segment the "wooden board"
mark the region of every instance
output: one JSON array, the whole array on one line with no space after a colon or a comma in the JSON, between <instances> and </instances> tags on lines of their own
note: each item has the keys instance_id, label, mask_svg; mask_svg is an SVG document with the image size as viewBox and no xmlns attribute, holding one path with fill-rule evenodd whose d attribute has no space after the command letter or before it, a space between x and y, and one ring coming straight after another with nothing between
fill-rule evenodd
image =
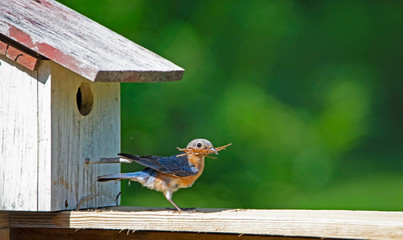
<instances>
[{"instance_id":1,"label":"wooden board","mask_svg":"<svg viewBox=\"0 0 403 240\"><path fill-rule=\"evenodd\" d=\"M9 217L7 212L0 212L0 240L8 240L10 235L9 226Z\"/></svg>"},{"instance_id":2,"label":"wooden board","mask_svg":"<svg viewBox=\"0 0 403 240\"><path fill-rule=\"evenodd\" d=\"M99 164L85 165L85 158L98 159L108 157L115 157L120 150L120 83L96 82L91 82L79 75L49 60L41 60L37 71L29 71L4 56L0 54L0 194L0 210L41 211L50 211L75 209L79 206L85 208L109 206L116 206L116 197L120 191L120 184L115 182L99 183L95 180L101 175L120 172L120 164L111 165ZM77 91L82 84L86 85L91 90L93 98L92 110L85 117L80 113L77 106Z\"/></svg>"},{"instance_id":3,"label":"wooden board","mask_svg":"<svg viewBox=\"0 0 403 240\"><path fill-rule=\"evenodd\" d=\"M3 55L7 56L10 60L14 61L32 71L35 70L36 67L39 59L33 56L26 52L22 51L14 46L12 46L6 42L3 42L0 38L0 54Z\"/></svg>"},{"instance_id":4,"label":"wooden board","mask_svg":"<svg viewBox=\"0 0 403 240\"><path fill-rule=\"evenodd\" d=\"M282 237L276 236L251 235L245 234L241 235L237 234L203 233L179 232L170 232L136 231L128 231L106 230L99 230L91 229L85 230L63 229L52 229L18 228L16 229L11 229L11 235L13 236L12 240L48 240L51 235L52 239L75 240L81 239L90 240L108 239L119 240L152 240L156 239L161 240L201 240L199 239L208 240L303 240L318 239L316 238Z\"/></svg>"},{"instance_id":5,"label":"wooden board","mask_svg":"<svg viewBox=\"0 0 403 240\"><path fill-rule=\"evenodd\" d=\"M46 129L51 129L51 153L52 165L45 167L52 170L43 176L46 180L42 184L51 184L51 194L47 195L48 191L44 190L46 197L51 198L51 207L38 210L48 211L76 209L82 199L81 207L86 208L105 206L116 206L115 200L120 190L120 182L97 183L97 176L120 172L120 164L99 164L85 165L85 158L96 159L107 157L115 157L120 150L120 83L91 82L79 75L48 60L50 67L51 80L50 84L51 94L50 102L44 106L51 104L51 112L44 112L47 116L47 123L51 123ZM88 115L83 116L79 111L77 105L77 93L80 86L86 86L91 93L93 101L92 108ZM40 159L40 165L46 157ZM45 133L48 137L50 133ZM49 153L45 153L48 158Z\"/></svg>"},{"instance_id":6,"label":"wooden board","mask_svg":"<svg viewBox=\"0 0 403 240\"><path fill-rule=\"evenodd\" d=\"M0 0L0 34L26 47L38 54L51 60L92 81L137 82L153 82L179 80L182 78L184 70L167 60L140 46L84 16L53 0L29 0Z\"/></svg>"},{"instance_id":7,"label":"wooden board","mask_svg":"<svg viewBox=\"0 0 403 240\"><path fill-rule=\"evenodd\" d=\"M45 213L32 213L14 212L10 214L10 228L55 228L88 229L131 230L190 232L266 235L297 237L308 237L350 239L403 239L403 212L352 211L326 210L247 210L239 209L225 210L203 209L196 213L179 213L173 210L118 207L93 211L80 211Z\"/></svg>"},{"instance_id":8,"label":"wooden board","mask_svg":"<svg viewBox=\"0 0 403 240\"><path fill-rule=\"evenodd\" d=\"M37 192L38 204L37 209L42 211L51 210L51 191L52 187L51 176L51 143L52 139L51 130L52 123L51 122L51 109L50 104L52 90L51 89L51 61L47 60L42 60L39 65L37 78L38 84L38 89L37 93L38 97L37 115L38 121L38 128L37 137L38 147L37 151L38 157L38 169L37 167L38 175L38 188Z\"/></svg>"},{"instance_id":9,"label":"wooden board","mask_svg":"<svg viewBox=\"0 0 403 240\"><path fill-rule=\"evenodd\" d=\"M0 239L3 240L9 240L10 238L10 230L8 229L0 229Z\"/></svg>"},{"instance_id":10,"label":"wooden board","mask_svg":"<svg viewBox=\"0 0 403 240\"><path fill-rule=\"evenodd\" d=\"M38 176L36 171L38 167L37 150L38 139L37 130L38 124L37 117L37 88L36 71L30 71L12 61L3 55L0 55L0 161L0 209L11 210L37 210L37 188Z\"/></svg>"},{"instance_id":11,"label":"wooden board","mask_svg":"<svg viewBox=\"0 0 403 240\"><path fill-rule=\"evenodd\" d=\"M0 229L5 228L9 228L9 216L7 212L0 212Z\"/></svg>"}]
</instances>

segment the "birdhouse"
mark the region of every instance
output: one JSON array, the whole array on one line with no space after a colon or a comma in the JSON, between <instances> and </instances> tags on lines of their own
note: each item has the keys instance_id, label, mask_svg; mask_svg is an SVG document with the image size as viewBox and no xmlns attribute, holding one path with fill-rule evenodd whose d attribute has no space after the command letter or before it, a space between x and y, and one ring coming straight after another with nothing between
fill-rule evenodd
<instances>
[{"instance_id":1,"label":"birdhouse","mask_svg":"<svg viewBox=\"0 0 403 240\"><path fill-rule=\"evenodd\" d=\"M90 161L98 161L103 158L115 157L120 150L120 82L155 82L181 80L184 70L167 60L140 46L53 0L1 0L0 5L0 181L0 210L13 211L54 211L81 208L101 207L115 205L120 189L120 183L97 183L97 176L120 171L120 164L86 164Z\"/></svg>"}]
</instances>

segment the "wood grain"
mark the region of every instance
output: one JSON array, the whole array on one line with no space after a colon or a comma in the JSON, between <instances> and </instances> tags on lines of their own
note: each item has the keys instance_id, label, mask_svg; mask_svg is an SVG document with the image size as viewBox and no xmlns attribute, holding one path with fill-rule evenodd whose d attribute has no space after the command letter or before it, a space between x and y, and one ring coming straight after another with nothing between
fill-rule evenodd
<instances>
[{"instance_id":1,"label":"wood grain","mask_svg":"<svg viewBox=\"0 0 403 240\"><path fill-rule=\"evenodd\" d=\"M9 228L9 216L7 212L0 212L0 229L5 228Z\"/></svg>"},{"instance_id":2,"label":"wood grain","mask_svg":"<svg viewBox=\"0 0 403 240\"><path fill-rule=\"evenodd\" d=\"M39 62L37 79L38 83L38 101L37 105L38 131L37 135L38 147L37 151L38 157L38 193L37 191L38 205L37 210L44 211L48 211L52 209L51 200L52 188L51 173L51 164L52 160L51 156L52 148L51 150L52 133L51 102L51 96L52 92L51 85L51 67L52 63L48 60L43 60Z\"/></svg>"},{"instance_id":3,"label":"wood grain","mask_svg":"<svg viewBox=\"0 0 403 240\"><path fill-rule=\"evenodd\" d=\"M9 221L9 216L7 212L0 212L0 240L9 240L10 238Z\"/></svg>"},{"instance_id":4,"label":"wood grain","mask_svg":"<svg viewBox=\"0 0 403 240\"><path fill-rule=\"evenodd\" d=\"M17 62L21 65L32 71L35 70L36 67L39 59L31 55L30 54L19 49L14 46L9 45L8 43L4 42L0 39L0 54L3 55L7 56L10 60Z\"/></svg>"},{"instance_id":5,"label":"wood grain","mask_svg":"<svg viewBox=\"0 0 403 240\"><path fill-rule=\"evenodd\" d=\"M12 61L3 55L0 55L0 195L0 209L5 210L37 210L37 143L38 145L37 136L37 86L36 73L28 70Z\"/></svg>"},{"instance_id":6,"label":"wood grain","mask_svg":"<svg viewBox=\"0 0 403 240\"><path fill-rule=\"evenodd\" d=\"M10 238L10 229L0 229L0 240L9 240Z\"/></svg>"},{"instance_id":7,"label":"wood grain","mask_svg":"<svg viewBox=\"0 0 403 240\"><path fill-rule=\"evenodd\" d=\"M153 82L181 80L184 70L171 62L140 46L84 16L53 0L28 1L24 0L1 0L0 5L0 34L51 60L80 75L92 81L131 82Z\"/></svg>"},{"instance_id":8,"label":"wood grain","mask_svg":"<svg viewBox=\"0 0 403 240\"><path fill-rule=\"evenodd\" d=\"M100 239L127 240L147 240L151 239L166 240L192 240L196 239L211 240L310 240L311 238L288 237L253 235L243 234L245 235L233 234L207 233L175 232L134 231L103 230L87 229L89 230L59 229L45 229L25 228L11 229L11 234L14 240L24 240L28 239L33 240L48 240L50 235L54 239L72 240L83 239L89 240Z\"/></svg>"},{"instance_id":9,"label":"wood grain","mask_svg":"<svg viewBox=\"0 0 403 240\"><path fill-rule=\"evenodd\" d=\"M91 211L78 211L51 213L29 213L13 212L10 216L10 228L57 228L90 229L129 230L193 232L241 234L266 235L296 237L308 237L350 239L403 239L403 212L352 211L326 210L248 210L241 209L225 210L203 209L195 213L180 213L171 210L157 209L149 210L142 208L127 208L120 207L108 209Z\"/></svg>"},{"instance_id":10,"label":"wood grain","mask_svg":"<svg viewBox=\"0 0 403 240\"><path fill-rule=\"evenodd\" d=\"M115 157L120 150L120 83L90 82L81 76L50 61L51 91L51 116L49 114L51 125L47 127L51 129L51 175L50 179L51 187L51 210L59 210L76 209L82 199L81 207L86 208L115 205L115 198L120 191L120 184L115 182L97 183L97 176L107 174L120 172L120 164L107 165L103 164L89 165L85 164L85 159L97 159L107 157ZM93 107L89 114L84 117L78 110L76 97L78 89L83 84L90 89L93 99Z\"/></svg>"},{"instance_id":11,"label":"wood grain","mask_svg":"<svg viewBox=\"0 0 403 240\"><path fill-rule=\"evenodd\" d=\"M84 208L108 206L116 206L115 198L120 191L120 184L115 182L101 183L96 182L97 176L120 172L120 165L85 164L85 159L98 159L108 157L115 157L120 150L120 83L91 82L79 75L49 60L41 60L37 71L29 71L4 56L0 55L0 162L0 210L43 211L50 211L76 209L78 205ZM91 112L85 116L80 113L77 106L77 91L82 84L86 84L93 94L93 106Z\"/></svg>"}]
</instances>

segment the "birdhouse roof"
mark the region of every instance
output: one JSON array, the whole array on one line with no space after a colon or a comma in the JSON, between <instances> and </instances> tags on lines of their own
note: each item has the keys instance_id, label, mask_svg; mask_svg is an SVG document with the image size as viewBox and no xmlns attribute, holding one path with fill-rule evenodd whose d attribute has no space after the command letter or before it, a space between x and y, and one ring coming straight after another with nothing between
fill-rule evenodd
<instances>
[{"instance_id":1,"label":"birdhouse roof","mask_svg":"<svg viewBox=\"0 0 403 240\"><path fill-rule=\"evenodd\" d=\"M92 81L137 82L151 82L181 80L184 70L171 62L144 48L69 8L53 0L0 0L0 40L5 38L25 47L31 50L36 54L51 60Z\"/></svg>"}]
</instances>

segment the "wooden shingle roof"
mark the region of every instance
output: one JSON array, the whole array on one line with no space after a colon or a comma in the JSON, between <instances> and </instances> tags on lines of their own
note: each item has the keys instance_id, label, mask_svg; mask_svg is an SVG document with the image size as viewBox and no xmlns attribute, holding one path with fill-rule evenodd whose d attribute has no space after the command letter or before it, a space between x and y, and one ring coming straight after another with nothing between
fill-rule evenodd
<instances>
[{"instance_id":1,"label":"wooden shingle roof","mask_svg":"<svg viewBox=\"0 0 403 240\"><path fill-rule=\"evenodd\" d=\"M0 0L0 40L5 38L22 45L43 57L51 60L92 81L139 82L151 82L181 80L184 70L171 62L144 48L69 8L53 0Z\"/></svg>"}]
</instances>

